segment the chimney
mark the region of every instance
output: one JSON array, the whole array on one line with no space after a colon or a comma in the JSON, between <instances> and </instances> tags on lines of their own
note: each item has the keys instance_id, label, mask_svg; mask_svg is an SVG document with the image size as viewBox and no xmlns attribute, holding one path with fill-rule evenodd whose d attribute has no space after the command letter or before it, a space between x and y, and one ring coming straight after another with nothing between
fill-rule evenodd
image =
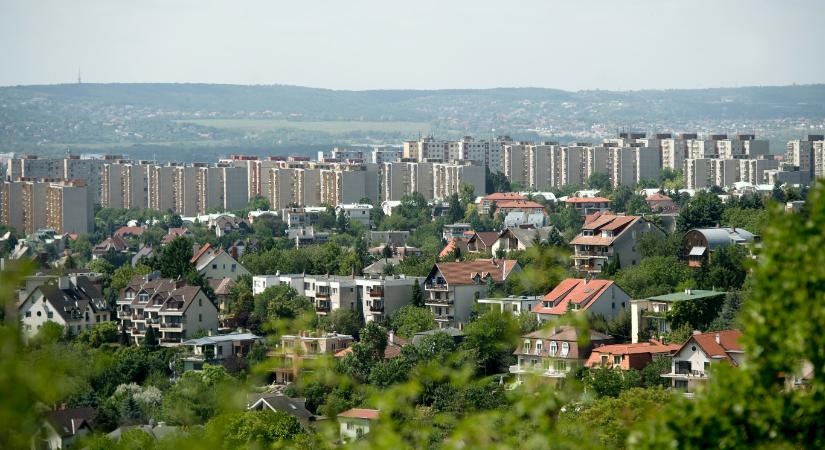
<instances>
[{"instance_id":1,"label":"chimney","mask_svg":"<svg viewBox=\"0 0 825 450\"><path fill-rule=\"evenodd\" d=\"M70 282L69 277L65 276L61 276L59 277L58 278L58 288L62 290L69 289L70 287Z\"/></svg>"},{"instance_id":2,"label":"chimney","mask_svg":"<svg viewBox=\"0 0 825 450\"><path fill-rule=\"evenodd\" d=\"M717 344L721 344L720 335L719 333L715 333L715 337L714 335L715 341Z\"/></svg>"}]
</instances>

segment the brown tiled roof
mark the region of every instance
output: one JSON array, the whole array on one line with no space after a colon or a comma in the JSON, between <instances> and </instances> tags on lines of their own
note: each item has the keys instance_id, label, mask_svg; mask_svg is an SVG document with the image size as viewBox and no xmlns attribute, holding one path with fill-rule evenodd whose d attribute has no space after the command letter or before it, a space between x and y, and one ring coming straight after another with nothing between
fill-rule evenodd
<instances>
[{"instance_id":1,"label":"brown tiled roof","mask_svg":"<svg viewBox=\"0 0 825 450\"><path fill-rule=\"evenodd\" d=\"M742 333L737 330L726 330L724 331L712 332L700 334L694 334L684 345L680 347L679 351L686 346L692 341L695 341L708 357L713 358L729 360L734 365L735 361L729 357L729 352L740 352L744 349L739 342ZM720 343L716 343L716 335L719 335Z\"/></svg>"},{"instance_id":2,"label":"brown tiled roof","mask_svg":"<svg viewBox=\"0 0 825 450\"><path fill-rule=\"evenodd\" d=\"M208 279L207 281L213 290L216 295L229 295L230 291L235 284L235 281L231 278L227 277L222 279Z\"/></svg>"},{"instance_id":3,"label":"brown tiled roof","mask_svg":"<svg viewBox=\"0 0 825 450\"><path fill-rule=\"evenodd\" d=\"M670 197L657 192L646 198L646 201L672 201L672 197L671 199Z\"/></svg>"},{"instance_id":4,"label":"brown tiled roof","mask_svg":"<svg viewBox=\"0 0 825 450\"><path fill-rule=\"evenodd\" d=\"M190 260L190 263L196 264L201 257L202 256L211 248L211 244L207 242L204 246L200 247L200 248L193 256Z\"/></svg>"},{"instance_id":5,"label":"brown tiled roof","mask_svg":"<svg viewBox=\"0 0 825 450\"><path fill-rule=\"evenodd\" d=\"M496 201L496 202L504 200L527 200L527 197L521 194L514 192L509 192L505 193L493 193L483 197L483 200L490 201Z\"/></svg>"},{"instance_id":6,"label":"brown tiled roof","mask_svg":"<svg viewBox=\"0 0 825 450\"><path fill-rule=\"evenodd\" d=\"M358 418L370 420L377 420L379 417L379 410L358 408L354 408L338 414L338 417L354 418Z\"/></svg>"},{"instance_id":7,"label":"brown tiled roof","mask_svg":"<svg viewBox=\"0 0 825 450\"><path fill-rule=\"evenodd\" d=\"M496 283L503 282L518 264L516 260L479 259L472 261L450 262L437 263L436 267L448 284L457 285L467 285L475 283L474 278L477 275L483 279L489 274Z\"/></svg>"},{"instance_id":8,"label":"brown tiled roof","mask_svg":"<svg viewBox=\"0 0 825 450\"><path fill-rule=\"evenodd\" d=\"M498 238L499 233L494 231L489 232L477 232L475 237L483 243L488 249L495 243Z\"/></svg>"},{"instance_id":9,"label":"brown tiled roof","mask_svg":"<svg viewBox=\"0 0 825 450\"><path fill-rule=\"evenodd\" d=\"M138 226L132 227L124 226L115 231L113 235L122 237L128 235L140 236L145 232L144 228Z\"/></svg>"}]
</instances>

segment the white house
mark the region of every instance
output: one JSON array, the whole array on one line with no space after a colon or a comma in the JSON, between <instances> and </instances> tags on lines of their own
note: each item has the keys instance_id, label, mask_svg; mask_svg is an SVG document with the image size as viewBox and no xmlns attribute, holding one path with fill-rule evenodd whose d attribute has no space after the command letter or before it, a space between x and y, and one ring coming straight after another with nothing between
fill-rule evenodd
<instances>
[{"instance_id":1,"label":"white house","mask_svg":"<svg viewBox=\"0 0 825 450\"><path fill-rule=\"evenodd\" d=\"M192 257L191 261L195 266L197 271L207 279L216 279L231 278L236 281L243 275L250 273L235 259L221 248L216 249L207 243Z\"/></svg>"},{"instance_id":2,"label":"white house","mask_svg":"<svg viewBox=\"0 0 825 450\"><path fill-rule=\"evenodd\" d=\"M75 334L92 327L97 324L111 320L111 312L105 299L94 284L85 276L67 277L62 275L33 288L18 307L18 312L24 333L28 336L34 336L45 323L50 321L62 325Z\"/></svg>"},{"instance_id":3,"label":"white house","mask_svg":"<svg viewBox=\"0 0 825 450\"><path fill-rule=\"evenodd\" d=\"M671 332L670 323L666 315L676 302L688 301L705 302L717 302L720 306L725 293L716 291L687 289L686 291L641 299L630 300L632 325L631 332L632 343L643 342L649 338L660 339L662 335ZM639 336L645 332L649 336Z\"/></svg>"},{"instance_id":4,"label":"white house","mask_svg":"<svg viewBox=\"0 0 825 450\"><path fill-rule=\"evenodd\" d=\"M46 448L51 450L69 448L73 446L77 440L92 432L90 424L97 414L94 408L88 407L72 408L51 411L47 412L39 434L32 440L32 448Z\"/></svg>"},{"instance_id":5,"label":"white house","mask_svg":"<svg viewBox=\"0 0 825 450\"><path fill-rule=\"evenodd\" d=\"M694 393L697 387L707 382L709 374L708 370L712 364L726 363L736 367L743 363L745 356L742 346L739 342L742 333L737 330L722 331L699 334L695 334L674 354L670 373L663 374L662 377L672 380L672 387L690 394Z\"/></svg>"},{"instance_id":6,"label":"white house","mask_svg":"<svg viewBox=\"0 0 825 450\"><path fill-rule=\"evenodd\" d=\"M218 364L227 359L233 357L243 358L248 354L255 342L263 340L264 338L250 333L231 333L226 335L210 336L187 340L181 344L189 348L189 353L184 359L184 371L191 370L201 370L204 363Z\"/></svg>"},{"instance_id":7,"label":"white house","mask_svg":"<svg viewBox=\"0 0 825 450\"><path fill-rule=\"evenodd\" d=\"M609 320L628 308L630 304L630 296L611 280L590 279L592 280L570 278L562 281L549 293L545 295L541 303L532 308L540 323L560 317L569 311L582 311L590 316L601 315Z\"/></svg>"},{"instance_id":8,"label":"white house","mask_svg":"<svg viewBox=\"0 0 825 450\"><path fill-rule=\"evenodd\" d=\"M340 437L342 441L350 441L358 439L369 432L372 425L379 417L379 410L371 409L354 408L338 414L338 420L340 427Z\"/></svg>"},{"instance_id":9,"label":"white house","mask_svg":"<svg viewBox=\"0 0 825 450\"><path fill-rule=\"evenodd\" d=\"M371 226L371 211L373 210L373 206L369 204L362 204L354 203L352 204L341 204L336 207L336 214L339 215L343 213L346 218L351 222L358 222L368 228Z\"/></svg>"}]
</instances>

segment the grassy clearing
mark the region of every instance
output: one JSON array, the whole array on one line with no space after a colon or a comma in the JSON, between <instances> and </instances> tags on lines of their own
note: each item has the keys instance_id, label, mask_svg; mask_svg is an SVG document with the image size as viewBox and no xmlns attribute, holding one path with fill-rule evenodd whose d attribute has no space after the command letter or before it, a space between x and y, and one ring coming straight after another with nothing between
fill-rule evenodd
<instances>
[{"instance_id":1,"label":"grassy clearing","mask_svg":"<svg viewBox=\"0 0 825 450\"><path fill-rule=\"evenodd\" d=\"M392 132L411 133L424 132L430 129L430 125L422 122L378 121L294 121L279 119L200 119L196 120L180 120L179 123L189 123L208 127L254 131L264 131L280 129L291 129L338 134L357 131Z\"/></svg>"}]
</instances>

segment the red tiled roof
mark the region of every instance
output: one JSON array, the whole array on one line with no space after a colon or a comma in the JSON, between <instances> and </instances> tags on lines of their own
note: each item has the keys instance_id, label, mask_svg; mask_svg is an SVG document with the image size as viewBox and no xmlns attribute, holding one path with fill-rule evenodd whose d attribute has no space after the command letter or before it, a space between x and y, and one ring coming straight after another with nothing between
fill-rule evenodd
<instances>
[{"instance_id":1,"label":"red tiled roof","mask_svg":"<svg viewBox=\"0 0 825 450\"><path fill-rule=\"evenodd\" d=\"M544 209L543 205L533 201L519 200L511 200L507 201L497 202L497 208L510 208L533 209Z\"/></svg>"},{"instance_id":2,"label":"red tiled roof","mask_svg":"<svg viewBox=\"0 0 825 450\"><path fill-rule=\"evenodd\" d=\"M448 262L437 263L436 267L448 284L457 285L467 285L475 283L474 278L477 275L483 279L489 274L496 283L504 281L509 275L518 263L516 260L511 260L479 259L474 261Z\"/></svg>"},{"instance_id":3,"label":"red tiled roof","mask_svg":"<svg viewBox=\"0 0 825 450\"><path fill-rule=\"evenodd\" d=\"M605 202L609 203L610 201L609 199L602 197L569 197L564 201L567 203L601 203Z\"/></svg>"},{"instance_id":4,"label":"red tiled roof","mask_svg":"<svg viewBox=\"0 0 825 450\"><path fill-rule=\"evenodd\" d=\"M538 304L533 310L534 313L541 314L563 315L567 312L569 303L579 305L579 310L585 310L605 292L614 282L611 280L590 280L569 278L564 280L550 292L544 296L542 303ZM543 306L549 302L550 306Z\"/></svg>"},{"instance_id":5,"label":"red tiled roof","mask_svg":"<svg viewBox=\"0 0 825 450\"><path fill-rule=\"evenodd\" d=\"M377 420L379 417L379 410L371 409L355 408L351 409L338 414L338 417L355 418L365 419L370 420Z\"/></svg>"},{"instance_id":6,"label":"red tiled roof","mask_svg":"<svg viewBox=\"0 0 825 450\"><path fill-rule=\"evenodd\" d=\"M195 255L191 258L190 263L195 264L211 247L210 243L206 243L205 245L201 247Z\"/></svg>"},{"instance_id":7,"label":"red tiled roof","mask_svg":"<svg viewBox=\"0 0 825 450\"><path fill-rule=\"evenodd\" d=\"M728 353L732 351L739 352L743 349L739 341L742 334L739 330L726 330L724 331L712 332L700 334L694 334L684 345L680 346L679 351L686 346L692 341L695 341L708 357L713 358L730 359L731 362L735 364L733 360L729 358ZM719 344L716 341L716 336L718 333L720 340Z\"/></svg>"},{"instance_id":8,"label":"red tiled roof","mask_svg":"<svg viewBox=\"0 0 825 450\"><path fill-rule=\"evenodd\" d=\"M454 252L457 247L462 254L467 251L469 239L465 238L452 238L442 250L439 254L439 257L444 257L448 256L452 252Z\"/></svg>"},{"instance_id":9,"label":"red tiled roof","mask_svg":"<svg viewBox=\"0 0 825 450\"><path fill-rule=\"evenodd\" d=\"M601 227L600 230L616 230L625 226L631 223L637 219L641 216L612 216L613 220ZM606 217L611 217L610 215Z\"/></svg>"},{"instance_id":10,"label":"red tiled roof","mask_svg":"<svg viewBox=\"0 0 825 450\"><path fill-rule=\"evenodd\" d=\"M594 236L584 236L580 234L570 244L574 245L578 244L583 245L610 245L626 228L637 220L641 218L640 216L634 216L607 214L605 213L583 225L581 229L588 230L594 230ZM603 237L598 234L603 230L614 232L612 237Z\"/></svg>"},{"instance_id":11,"label":"red tiled roof","mask_svg":"<svg viewBox=\"0 0 825 450\"><path fill-rule=\"evenodd\" d=\"M671 353L680 349L682 345L676 344L667 344L667 345L659 343L655 344L651 342L641 342L633 344L614 344L597 347L592 350L595 353L620 354L658 353Z\"/></svg>"}]
</instances>

